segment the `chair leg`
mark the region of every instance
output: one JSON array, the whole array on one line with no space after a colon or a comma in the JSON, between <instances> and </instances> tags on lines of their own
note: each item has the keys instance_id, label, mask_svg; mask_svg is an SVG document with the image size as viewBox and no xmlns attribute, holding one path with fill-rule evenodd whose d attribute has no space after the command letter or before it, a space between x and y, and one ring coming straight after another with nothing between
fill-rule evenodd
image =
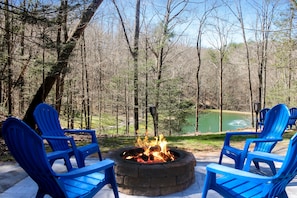
<instances>
[{"instance_id":1,"label":"chair leg","mask_svg":"<svg viewBox=\"0 0 297 198\"><path fill-rule=\"evenodd\" d=\"M52 166L54 163L56 159L53 159L49 160L50 165Z\"/></svg>"},{"instance_id":2,"label":"chair leg","mask_svg":"<svg viewBox=\"0 0 297 198\"><path fill-rule=\"evenodd\" d=\"M68 171L72 170L73 167L72 166L69 158L67 159L64 158L64 161Z\"/></svg>"},{"instance_id":3,"label":"chair leg","mask_svg":"<svg viewBox=\"0 0 297 198\"><path fill-rule=\"evenodd\" d=\"M283 191L279 196L279 198L289 198L286 192L287 191Z\"/></svg>"},{"instance_id":4,"label":"chair leg","mask_svg":"<svg viewBox=\"0 0 297 198\"><path fill-rule=\"evenodd\" d=\"M244 165L245 159L244 157L243 160L241 155L238 155L240 156L236 156L236 157L232 159L235 161L235 169L239 169L242 170Z\"/></svg>"},{"instance_id":5,"label":"chair leg","mask_svg":"<svg viewBox=\"0 0 297 198\"><path fill-rule=\"evenodd\" d=\"M114 171L113 167L111 167L105 170L105 177L108 182L111 186L112 187L115 198L119 198L118 188L117 185Z\"/></svg>"},{"instance_id":6,"label":"chair leg","mask_svg":"<svg viewBox=\"0 0 297 198\"><path fill-rule=\"evenodd\" d=\"M102 156L100 151L98 151L98 156L100 161L102 161Z\"/></svg>"},{"instance_id":7,"label":"chair leg","mask_svg":"<svg viewBox=\"0 0 297 198\"><path fill-rule=\"evenodd\" d=\"M77 166L80 168L85 166L85 159L87 156L85 154L81 153L79 153L77 158L80 158L75 160L77 160ZM102 161L102 156L99 150L98 152L98 156L100 161Z\"/></svg>"},{"instance_id":8,"label":"chair leg","mask_svg":"<svg viewBox=\"0 0 297 198\"><path fill-rule=\"evenodd\" d=\"M74 155L77 163L77 167L80 168L85 167L85 157L83 153L84 152L81 152L77 150L75 152L74 150Z\"/></svg>"},{"instance_id":9,"label":"chair leg","mask_svg":"<svg viewBox=\"0 0 297 198\"><path fill-rule=\"evenodd\" d=\"M39 188L35 197L38 198L43 198L45 196L45 192L44 194Z\"/></svg>"},{"instance_id":10,"label":"chair leg","mask_svg":"<svg viewBox=\"0 0 297 198\"><path fill-rule=\"evenodd\" d=\"M255 161L253 161L254 164L257 169L260 170L259 162Z\"/></svg>"},{"instance_id":11,"label":"chair leg","mask_svg":"<svg viewBox=\"0 0 297 198\"><path fill-rule=\"evenodd\" d=\"M269 161L271 162L267 162L267 163L269 166L271 170L274 175L276 174L276 170L275 165L273 161Z\"/></svg>"},{"instance_id":12,"label":"chair leg","mask_svg":"<svg viewBox=\"0 0 297 198\"><path fill-rule=\"evenodd\" d=\"M263 161L263 162L268 164L274 176L276 174L276 170L275 165L273 161ZM254 164L257 169L260 170L259 162L257 161L253 161Z\"/></svg>"},{"instance_id":13,"label":"chair leg","mask_svg":"<svg viewBox=\"0 0 297 198\"><path fill-rule=\"evenodd\" d=\"M220 159L219 157L219 162L217 163L221 164L222 163L223 153L221 150Z\"/></svg>"},{"instance_id":14,"label":"chair leg","mask_svg":"<svg viewBox=\"0 0 297 198\"><path fill-rule=\"evenodd\" d=\"M77 164L79 168L85 167L85 159L82 157L79 158L81 159L77 159Z\"/></svg>"},{"instance_id":15,"label":"chair leg","mask_svg":"<svg viewBox=\"0 0 297 198\"><path fill-rule=\"evenodd\" d=\"M203 187L202 191L202 195L201 198L206 198L208 193L208 191L210 188L211 182L215 182L215 177L217 176L213 173L207 172L206 174L206 178L205 178Z\"/></svg>"}]
</instances>

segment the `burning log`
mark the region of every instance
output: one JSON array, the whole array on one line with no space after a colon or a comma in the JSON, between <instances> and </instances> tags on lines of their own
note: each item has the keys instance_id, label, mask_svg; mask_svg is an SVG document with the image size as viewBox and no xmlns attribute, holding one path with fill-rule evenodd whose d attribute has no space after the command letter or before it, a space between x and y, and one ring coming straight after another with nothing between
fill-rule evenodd
<instances>
[{"instance_id":1,"label":"burning log","mask_svg":"<svg viewBox=\"0 0 297 198\"><path fill-rule=\"evenodd\" d=\"M129 160L141 163L160 163L173 161L178 157L169 151L166 153L164 153L160 151L157 151L160 149L152 149L152 151L147 154L146 154L144 149L142 148L136 148L123 152L122 154L122 158L126 160ZM150 148L149 150L151 150Z\"/></svg>"},{"instance_id":2,"label":"burning log","mask_svg":"<svg viewBox=\"0 0 297 198\"><path fill-rule=\"evenodd\" d=\"M136 161L135 157L136 159L139 155L139 154L144 152L144 149L142 148L137 148L133 149L123 152L122 156L124 159Z\"/></svg>"},{"instance_id":3,"label":"burning log","mask_svg":"<svg viewBox=\"0 0 297 198\"><path fill-rule=\"evenodd\" d=\"M142 141L139 137L137 140L136 148L128 151L124 151L122 155L123 159L130 160L141 163L161 163L166 162L173 161L177 158L168 150L167 149L167 142L162 134L161 136L160 134L159 138L156 137L154 141L149 141L147 135Z\"/></svg>"},{"instance_id":4,"label":"burning log","mask_svg":"<svg viewBox=\"0 0 297 198\"><path fill-rule=\"evenodd\" d=\"M160 154L161 156L166 162L171 161L172 161L170 157L170 156L167 155L161 152Z\"/></svg>"},{"instance_id":5,"label":"burning log","mask_svg":"<svg viewBox=\"0 0 297 198\"><path fill-rule=\"evenodd\" d=\"M148 161L149 160L149 156L148 156L144 154L142 156L141 154L141 159L145 161Z\"/></svg>"},{"instance_id":6,"label":"burning log","mask_svg":"<svg viewBox=\"0 0 297 198\"><path fill-rule=\"evenodd\" d=\"M155 146L149 148L150 153L151 152L161 152L161 147L158 145Z\"/></svg>"}]
</instances>

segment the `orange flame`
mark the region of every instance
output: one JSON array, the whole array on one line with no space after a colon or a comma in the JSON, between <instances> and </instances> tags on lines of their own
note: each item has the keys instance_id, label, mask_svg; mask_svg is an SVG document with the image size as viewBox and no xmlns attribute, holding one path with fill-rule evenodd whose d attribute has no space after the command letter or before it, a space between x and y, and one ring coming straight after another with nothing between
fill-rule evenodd
<instances>
[{"instance_id":1,"label":"orange flame","mask_svg":"<svg viewBox=\"0 0 297 198\"><path fill-rule=\"evenodd\" d=\"M139 137L138 137L136 142L135 145L137 147L143 148L144 150L143 154L147 156L153 155L155 157L153 157L155 162L164 162L168 161L169 158L171 162L173 159L174 161L174 157L167 149L167 142L164 136L162 134L158 136L160 137L155 137L155 139L150 141L147 135L145 136L143 140ZM141 158L140 161L138 162L142 162Z\"/></svg>"}]
</instances>

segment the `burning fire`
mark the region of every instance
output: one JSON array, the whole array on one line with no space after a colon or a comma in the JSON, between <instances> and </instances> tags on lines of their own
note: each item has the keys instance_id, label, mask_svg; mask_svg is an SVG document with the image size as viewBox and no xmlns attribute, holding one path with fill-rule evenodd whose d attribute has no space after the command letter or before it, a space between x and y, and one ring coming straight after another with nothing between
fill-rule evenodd
<instances>
[{"instance_id":1,"label":"burning fire","mask_svg":"<svg viewBox=\"0 0 297 198\"><path fill-rule=\"evenodd\" d=\"M133 152L124 152L123 155L124 159L138 161L136 162L143 163L159 163L171 161L175 160L175 156L167 149L167 142L164 136L162 134L158 136L160 137L155 137L155 140L150 141L147 135L145 136L143 140L139 137L138 137L136 142L135 145L138 149L137 149Z\"/></svg>"}]
</instances>

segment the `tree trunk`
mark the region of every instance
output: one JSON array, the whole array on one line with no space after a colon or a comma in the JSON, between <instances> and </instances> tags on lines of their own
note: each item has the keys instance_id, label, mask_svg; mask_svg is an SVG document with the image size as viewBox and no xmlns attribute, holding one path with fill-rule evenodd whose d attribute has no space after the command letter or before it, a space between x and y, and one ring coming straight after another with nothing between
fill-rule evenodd
<instances>
[{"instance_id":1,"label":"tree trunk","mask_svg":"<svg viewBox=\"0 0 297 198\"><path fill-rule=\"evenodd\" d=\"M195 131L198 132L199 132L199 109L200 91L200 71L202 62L201 58L202 46L202 38L203 28L205 24L207 17L211 12L213 10L213 6L211 9L205 11L203 14L199 24L197 36L196 47L197 56L198 60L196 74L196 114L195 127Z\"/></svg>"},{"instance_id":2,"label":"tree trunk","mask_svg":"<svg viewBox=\"0 0 297 198\"><path fill-rule=\"evenodd\" d=\"M88 66L86 62L87 55L85 43L85 38L83 42L84 48L84 53L85 65L84 63L85 71L86 88L86 117L87 115L86 122L86 129L90 129L92 128L91 123L91 110L90 105L91 107L90 98L89 82L88 71Z\"/></svg>"},{"instance_id":3,"label":"tree trunk","mask_svg":"<svg viewBox=\"0 0 297 198\"><path fill-rule=\"evenodd\" d=\"M130 53L133 59L134 69L134 118L134 131L135 135L138 135L139 125L139 106L138 91L139 93L138 86L138 51L140 27L140 0L137 0L136 3L135 23L134 36L134 42L133 49L132 49L127 33L124 21L123 20L121 13L115 1L116 0L112 1L116 9L120 19L123 30L127 44L129 48Z\"/></svg>"},{"instance_id":4,"label":"tree trunk","mask_svg":"<svg viewBox=\"0 0 297 198\"><path fill-rule=\"evenodd\" d=\"M6 0L5 3L5 38L7 51L7 55L6 66L8 71L7 86L8 84L7 97L8 115L12 115L12 76L11 63L12 59L11 54L11 35L10 24L11 22L9 12L9 6L8 0Z\"/></svg>"},{"instance_id":5,"label":"tree trunk","mask_svg":"<svg viewBox=\"0 0 297 198\"><path fill-rule=\"evenodd\" d=\"M149 59L148 54L148 41L146 37L145 44L145 132L147 135L148 131L148 57Z\"/></svg>"},{"instance_id":6,"label":"tree trunk","mask_svg":"<svg viewBox=\"0 0 297 198\"><path fill-rule=\"evenodd\" d=\"M134 65L134 123L135 135L138 135L139 129L139 101L138 97L139 93L138 82L138 53L139 55L138 49L140 26L139 22L140 20L140 0L137 0L136 6L135 23L134 40L133 53L132 53Z\"/></svg>"},{"instance_id":7,"label":"tree trunk","mask_svg":"<svg viewBox=\"0 0 297 198\"><path fill-rule=\"evenodd\" d=\"M222 125L223 121L223 62L224 56L223 56L221 51L220 60L220 115L219 130L221 132L223 131L222 127L223 123Z\"/></svg>"},{"instance_id":8,"label":"tree trunk","mask_svg":"<svg viewBox=\"0 0 297 198\"><path fill-rule=\"evenodd\" d=\"M154 124L154 135L157 136L158 136L158 121L159 123L158 111L160 96L160 91L162 75L162 72L164 60L164 46L168 37L168 27L170 19L170 11L171 13L170 7L172 2L170 1L172 0L168 0L167 3L167 7L166 12L164 16L164 23L161 38L160 40L157 60L157 77L156 90L155 105Z\"/></svg>"},{"instance_id":9,"label":"tree trunk","mask_svg":"<svg viewBox=\"0 0 297 198\"><path fill-rule=\"evenodd\" d=\"M80 118L81 116L80 124L80 128L83 128L85 122L85 126L87 126L87 122L86 117L87 117L86 112L86 104L85 87L85 74L84 76L85 70L85 60L86 62L84 55L84 50L83 43L84 41L82 41L81 46L80 44L81 60L82 71L81 73L82 91L81 109L81 113ZM85 40L84 39L84 35L82 35L82 40Z\"/></svg>"},{"instance_id":10,"label":"tree trunk","mask_svg":"<svg viewBox=\"0 0 297 198\"><path fill-rule=\"evenodd\" d=\"M293 9L291 9L290 17L289 22L290 27L289 30L289 49L288 56L289 62L288 66L289 71L288 76L288 90L287 105L290 106L291 106L291 94L295 92L292 89L292 81L293 65L293 61L294 41L292 33L293 29L293 20L295 17L295 13Z\"/></svg>"},{"instance_id":11,"label":"tree trunk","mask_svg":"<svg viewBox=\"0 0 297 198\"><path fill-rule=\"evenodd\" d=\"M250 58L250 54L247 40L243 16L241 3L240 0L236 6L237 12L237 16L230 6L229 7L232 12L235 15L239 22L241 27L242 35L246 51L246 55L248 74L249 90L250 94L250 102L251 120L252 125L254 128L254 114L253 101L254 103L253 95L252 82L251 71Z\"/></svg>"}]
</instances>

